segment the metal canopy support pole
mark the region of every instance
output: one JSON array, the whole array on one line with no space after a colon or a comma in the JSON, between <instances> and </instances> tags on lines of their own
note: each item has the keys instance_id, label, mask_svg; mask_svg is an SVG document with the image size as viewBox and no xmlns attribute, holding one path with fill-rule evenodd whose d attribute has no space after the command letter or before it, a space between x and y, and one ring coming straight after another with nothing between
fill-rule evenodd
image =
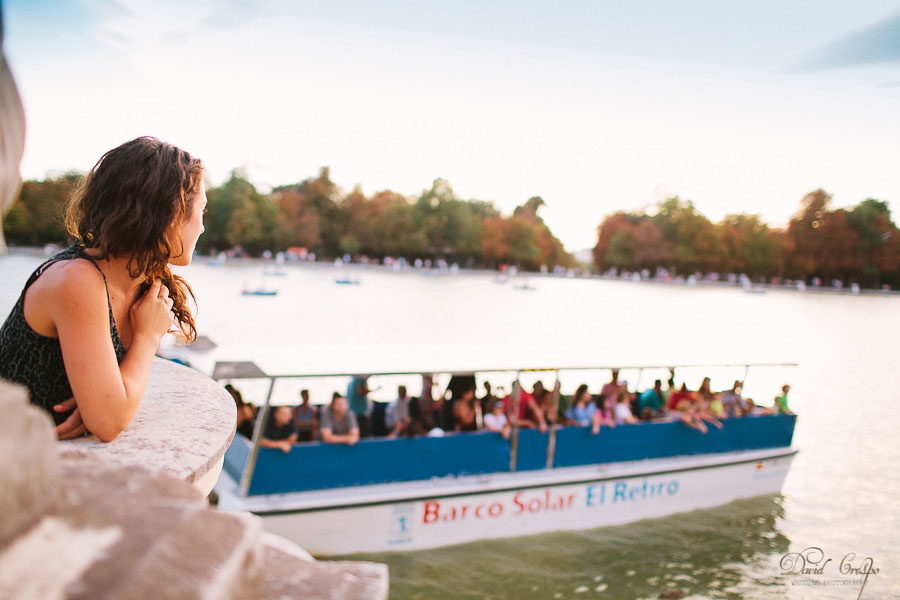
<instances>
[{"instance_id":1,"label":"metal canopy support pole","mask_svg":"<svg viewBox=\"0 0 900 600\"><path fill-rule=\"evenodd\" d=\"M510 399L511 400L507 408L509 414L508 418L512 424L512 429L510 439L510 472L516 472L518 437L519 433L518 420L519 404L521 392L521 386L519 382L520 372L517 372L516 380L513 384Z\"/></svg>"},{"instance_id":2,"label":"metal canopy support pole","mask_svg":"<svg viewBox=\"0 0 900 600\"><path fill-rule=\"evenodd\" d=\"M557 429L557 420L560 392L559 370L556 370L556 381L551 398L550 405L551 412L549 422L549 428L546 469L553 468L555 453Z\"/></svg>"},{"instance_id":3,"label":"metal canopy support pole","mask_svg":"<svg viewBox=\"0 0 900 600\"><path fill-rule=\"evenodd\" d=\"M254 427L253 446L249 457L242 474L238 490L239 496L244 497L248 495L249 489L258 455L260 441L262 437L276 378L270 376L270 383L265 403L258 412L257 419Z\"/></svg>"}]
</instances>

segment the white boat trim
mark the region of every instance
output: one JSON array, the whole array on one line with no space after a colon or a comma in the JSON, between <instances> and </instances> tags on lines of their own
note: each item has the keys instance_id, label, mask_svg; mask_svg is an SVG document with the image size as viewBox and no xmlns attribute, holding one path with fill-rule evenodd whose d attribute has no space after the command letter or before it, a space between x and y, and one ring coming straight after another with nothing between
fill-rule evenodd
<instances>
[{"instance_id":1,"label":"white boat trim","mask_svg":"<svg viewBox=\"0 0 900 600\"><path fill-rule=\"evenodd\" d=\"M675 457L544 470L437 478L426 481L402 482L245 497L238 496L236 482L224 471L217 486L220 506L224 509L246 510L259 515L316 511L445 498L566 485L599 482L618 479L661 475L755 462L796 455L797 451L786 447L760 450Z\"/></svg>"}]
</instances>

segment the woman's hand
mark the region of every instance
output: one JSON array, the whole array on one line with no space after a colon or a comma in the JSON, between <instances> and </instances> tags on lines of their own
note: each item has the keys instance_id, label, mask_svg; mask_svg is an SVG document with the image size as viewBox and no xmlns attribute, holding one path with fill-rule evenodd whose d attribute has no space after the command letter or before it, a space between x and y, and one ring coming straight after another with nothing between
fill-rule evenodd
<instances>
[{"instance_id":1,"label":"woman's hand","mask_svg":"<svg viewBox=\"0 0 900 600\"><path fill-rule=\"evenodd\" d=\"M56 427L55 432L59 440L65 440L74 439L83 435L87 432L84 425L74 397L73 397L54 406L53 410L58 413L62 413L74 409L72 415L65 421Z\"/></svg>"},{"instance_id":2,"label":"woman's hand","mask_svg":"<svg viewBox=\"0 0 900 600\"><path fill-rule=\"evenodd\" d=\"M173 302L169 297L169 289L159 280L155 280L144 294L130 306L130 315L134 330L135 337L145 337L157 344L162 337L171 329L174 319L174 314L172 310Z\"/></svg>"}]
</instances>

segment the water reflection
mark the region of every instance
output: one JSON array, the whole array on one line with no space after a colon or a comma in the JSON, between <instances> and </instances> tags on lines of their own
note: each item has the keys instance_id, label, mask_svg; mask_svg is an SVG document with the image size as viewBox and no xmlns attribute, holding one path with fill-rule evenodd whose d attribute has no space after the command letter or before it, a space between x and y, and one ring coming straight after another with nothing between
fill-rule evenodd
<instances>
[{"instance_id":1,"label":"water reflection","mask_svg":"<svg viewBox=\"0 0 900 600\"><path fill-rule=\"evenodd\" d=\"M722 507L625 525L580 532L566 532L511 539L486 541L427 551L354 555L354 559L373 560L389 564L391 575L391 597L417 599L448 598L658 598L675 597L740 599L746 597L748 590L766 588L766 597L786 597L783 581L768 567L789 549L789 539L776 528L783 515L783 496L777 495L737 501Z\"/></svg>"}]
</instances>

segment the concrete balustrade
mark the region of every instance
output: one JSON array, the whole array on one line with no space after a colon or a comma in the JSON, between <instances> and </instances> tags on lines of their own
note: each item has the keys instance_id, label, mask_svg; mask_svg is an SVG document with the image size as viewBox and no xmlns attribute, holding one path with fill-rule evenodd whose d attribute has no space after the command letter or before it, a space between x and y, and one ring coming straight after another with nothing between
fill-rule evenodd
<instances>
[{"instance_id":1,"label":"concrete balustrade","mask_svg":"<svg viewBox=\"0 0 900 600\"><path fill-rule=\"evenodd\" d=\"M52 419L46 412L28 404L26 389L0 381L0 413L6 432L0 439L0 548L0 598L12 600L39 598L147 598L188 600L261 598L384 599L388 593L388 567L376 563L318 561L289 541L263 531L261 518L245 512L220 512L210 508L205 497L221 467L223 456L234 434L235 408L233 400L218 384L196 372L166 361L154 360L147 393L135 420L114 442L104 444L91 436L61 444L54 439Z\"/></svg>"},{"instance_id":2,"label":"concrete balustrade","mask_svg":"<svg viewBox=\"0 0 900 600\"><path fill-rule=\"evenodd\" d=\"M221 470L225 452L233 439L236 422L236 409L234 400L221 385L192 369L160 358L154 358L148 385L138 410L130 425L112 442L104 443L93 435L59 443L65 450L83 450L121 463L140 465L161 471L193 484L205 494L210 492Z\"/></svg>"}]
</instances>

